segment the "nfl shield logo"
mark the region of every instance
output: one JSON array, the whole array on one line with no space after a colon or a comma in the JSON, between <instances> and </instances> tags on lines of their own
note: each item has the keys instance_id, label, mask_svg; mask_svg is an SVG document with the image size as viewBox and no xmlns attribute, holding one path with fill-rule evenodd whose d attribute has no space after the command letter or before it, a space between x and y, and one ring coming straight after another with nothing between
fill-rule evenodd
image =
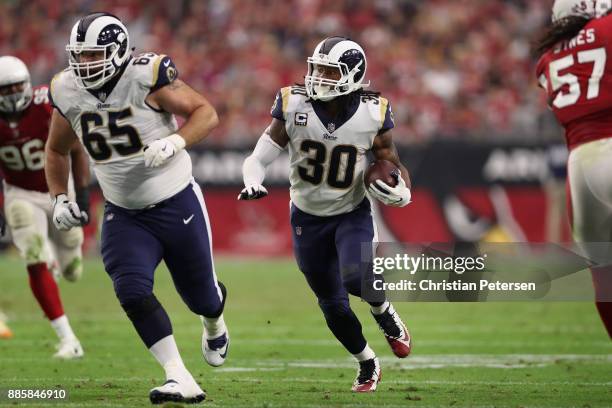
<instances>
[{"instance_id":1,"label":"nfl shield logo","mask_svg":"<svg viewBox=\"0 0 612 408\"><path fill-rule=\"evenodd\" d=\"M296 233L297 236L301 236L302 234L302 228L301 226L297 226L295 229Z\"/></svg>"},{"instance_id":2,"label":"nfl shield logo","mask_svg":"<svg viewBox=\"0 0 612 408\"><path fill-rule=\"evenodd\" d=\"M327 130L331 133L333 133L335 130L335 125L332 121L331 123L328 123L327 128Z\"/></svg>"}]
</instances>

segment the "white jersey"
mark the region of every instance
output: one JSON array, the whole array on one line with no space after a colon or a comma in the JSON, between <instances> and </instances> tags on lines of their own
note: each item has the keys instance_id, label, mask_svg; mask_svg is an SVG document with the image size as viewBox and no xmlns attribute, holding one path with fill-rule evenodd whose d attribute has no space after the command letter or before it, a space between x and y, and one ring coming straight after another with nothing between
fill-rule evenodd
<instances>
[{"instance_id":1,"label":"white jersey","mask_svg":"<svg viewBox=\"0 0 612 408\"><path fill-rule=\"evenodd\" d=\"M145 99L149 93L173 81L177 76L177 71L169 57L152 53L147 53L128 60L125 70L99 89L91 92L77 86L74 73L68 69L57 74L51 82L50 93L53 104L69 122L91 158L95 174L106 200L118 206L129 209L141 209L169 198L188 186L192 175L191 159L185 149L179 152L163 166L156 168L145 168L142 147L174 133L179 129L174 115L154 108L145 103Z\"/></svg>"},{"instance_id":2,"label":"white jersey","mask_svg":"<svg viewBox=\"0 0 612 408\"><path fill-rule=\"evenodd\" d=\"M353 93L348 98L348 115L345 121L328 120L319 110L315 111L314 102L309 101L304 88L300 86L283 87L278 94L271 113L273 117L284 121L289 140L288 146L290 157L290 196L293 203L304 212L319 216L330 216L349 212L353 210L364 200L366 192L363 180L363 175L366 164L366 152L372 148L374 138L379 132L393 127L392 113L387 99L373 93Z\"/></svg>"}]
</instances>

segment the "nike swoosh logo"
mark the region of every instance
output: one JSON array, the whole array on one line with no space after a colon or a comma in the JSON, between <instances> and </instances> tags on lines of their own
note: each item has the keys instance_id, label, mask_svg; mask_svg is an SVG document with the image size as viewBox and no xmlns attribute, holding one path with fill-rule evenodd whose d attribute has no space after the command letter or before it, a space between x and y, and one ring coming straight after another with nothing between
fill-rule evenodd
<instances>
[{"instance_id":1,"label":"nike swoosh logo","mask_svg":"<svg viewBox=\"0 0 612 408\"><path fill-rule=\"evenodd\" d=\"M190 223L194 216L194 214L191 215L191 216L186 219L183 219L184 224L186 225Z\"/></svg>"},{"instance_id":2,"label":"nike swoosh logo","mask_svg":"<svg viewBox=\"0 0 612 408\"><path fill-rule=\"evenodd\" d=\"M170 63L170 60L167 60L163 65L166 67L168 67Z\"/></svg>"},{"instance_id":3,"label":"nike swoosh logo","mask_svg":"<svg viewBox=\"0 0 612 408\"><path fill-rule=\"evenodd\" d=\"M224 353L219 356L224 359L225 359L228 353L229 347L229 338L228 338L226 346L226 349Z\"/></svg>"}]
</instances>

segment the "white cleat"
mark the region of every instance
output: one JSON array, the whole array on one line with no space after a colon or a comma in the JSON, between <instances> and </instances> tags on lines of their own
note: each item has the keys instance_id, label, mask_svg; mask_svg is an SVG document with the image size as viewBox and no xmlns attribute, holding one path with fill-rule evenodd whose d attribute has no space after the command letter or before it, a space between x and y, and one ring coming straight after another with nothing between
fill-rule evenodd
<instances>
[{"instance_id":1,"label":"white cleat","mask_svg":"<svg viewBox=\"0 0 612 408\"><path fill-rule=\"evenodd\" d=\"M213 339L207 339L205 330L202 339L202 350L204 358L209 365L216 367L223 365L226 359L228 353L230 341L229 335L227 329L222 335Z\"/></svg>"},{"instance_id":2,"label":"white cleat","mask_svg":"<svg viewBox=\"0 0 612 408\"><path fill-rule=\"evenodd\" d=\"M167 402L172 402L192 404L200 403L205 400L206 394L192 378L190 379L177 380L169 379L161 386L153 388L150 392L149 396L151 404L161 404Z\"/></svg>"},{"instance_id":3,"label":"white cleat","mask_svg":"<svg viewBox=\"0 0 612 408\"><path fill-rule=\"evenodd\" d=\"M80 343L75 337L71 339L65 339L61 341L57 346L58 351L52 356L55 358L62 359L66 360L75 359L83 357L84 353L83 349Z\"/></svg>"}]
</instances>

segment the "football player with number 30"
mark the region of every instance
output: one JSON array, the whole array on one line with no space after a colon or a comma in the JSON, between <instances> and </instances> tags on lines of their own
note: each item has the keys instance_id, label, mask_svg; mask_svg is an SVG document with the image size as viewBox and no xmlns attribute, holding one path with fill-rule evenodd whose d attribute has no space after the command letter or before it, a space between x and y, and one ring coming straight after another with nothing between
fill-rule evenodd
<instances>
[{"instance_id":1,"label":"football player with number 30","mask_svg":"<svg viewBox=\"0 0 612 408\"><path fill-rule=\"evenodd\" d=\"M78 140L83 144L93 163L94 170L106 201L101 236L101 249L104 266L112 280L117 298L144 343L165 371L166 382L150 391L149 398L154 405L168 401L195 403L202 401L206 396L184 364L177 347L168 315L153 293L154 272L161 260L165 260L178 292L191 311L201 316L203 322L202 349L206 361L213 366L224 364L229 345L229 337L222 315L226 297L225 287L216 278L212 254L212 238L207 211L200 186L193 180L191 159L185 149L205 138L218 123L216 111L205 98L179 79L176 67L168 56L149 53L133 56L127 29L119 19L107 13L92 13L79 20L73 27L68 46L69 68L57 74L51 83L50 92L54 108L47 151L46 173L49 189L55 199L54 218L59 229L67 229L80 225L78 205L66 196L68 147ZM179 128L175 115L185 117L185 123Z\"/></svg>"},{"instance_id":2,"label":"football player with number 30","mask_svg":"<svg viewBox=\"0 0 612 408\"><path fill-rule=\"evenodd\" d=\"M547 93L549 104L557 119L564 128L567 145L570 152L568 162L567 197L570 220L575 241L582 245L586 255L595 262L591 268L597 308L610 337L612 338L612 186L610 179L612 168L612 0L555 0L552 12L552 26L539 41L538 50L541 56L536 68L539 84Z\"/></svg>"},{"instance_id":3,"label":"football player with number 30","mask_svg":"<svg viewBox=\"0 0 612 408\"><path fill-rule=\"evenodd\" d=\"M259 199L268 195L263 183L266 168L285 148L289 149L291 168L290 172L291 220L295 255L298 265L316 296L329 328L346 350L353 355L359 364L359 370L352 389L356 392L374 392L381 377L379 361L363 335L361 324L349 305L348 293L362 298L362 283L373 280L371 265L364 261L372 258L371 248L376 239L376 228L371 213L371 203L367 197L363 177L367 150L371 151L376 159L385 159L395 164L402 171L394 188L377 179L378 187L370 186L369 194L386 205L402 207L410 202L410 182L406 168L401 164L392 139L393 118L389 102L377 93L365 91L366 57L361 45L344 37L330 37L320 42L309 59L305 86L284 87L278 93L271 112L272 121L243 165L244 188L238 198L245 200ZM409 332L392 305L380 294L381 299L368 299L372 314L396 356L403 358L410 354L411 340ZM362 248L369 248L367 254L362 258Z\"/></svg>"}]
</instances>

